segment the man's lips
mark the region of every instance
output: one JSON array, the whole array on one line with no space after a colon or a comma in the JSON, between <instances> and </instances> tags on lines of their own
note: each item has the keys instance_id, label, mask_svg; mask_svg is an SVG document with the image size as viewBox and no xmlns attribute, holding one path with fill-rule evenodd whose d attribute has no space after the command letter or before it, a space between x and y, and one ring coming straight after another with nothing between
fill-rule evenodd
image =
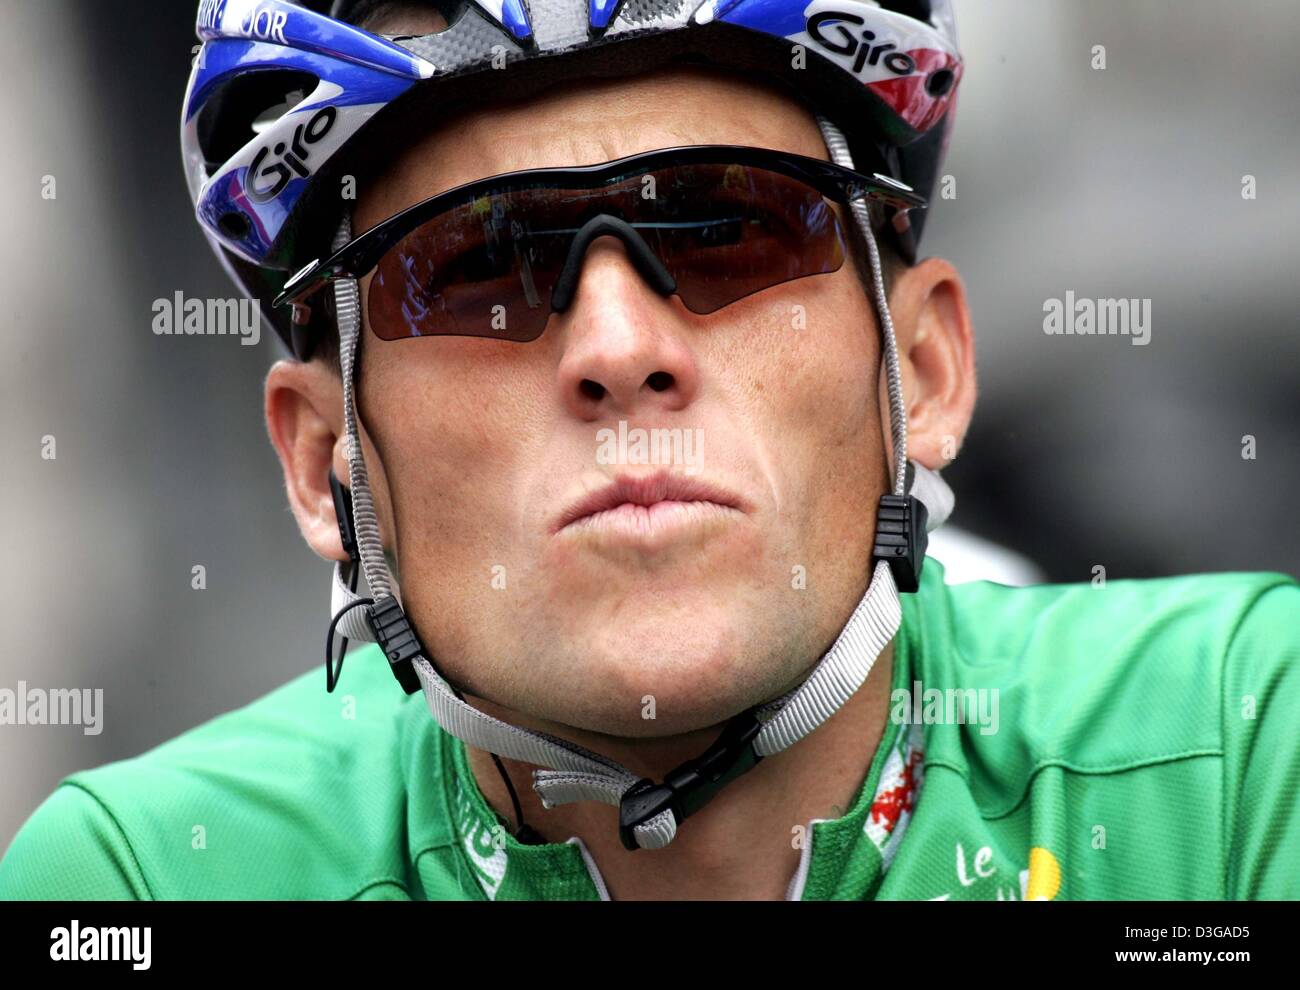
<instances>
[{"instance_id":1,"label":"man's lips","mask_svg":"<svg viewBox=\"0 0 1300 990\"><path fill-rule=\"evenodd\" d=\"M641 477L620 476L611 483L578 499L558 516L551 526L552 535L577 524L609 521L635 528L672 519L683 521L713 513L747 511L746 505L736 494L707 481L669 472L661 472Z\"/></svg>"}]
</instances>

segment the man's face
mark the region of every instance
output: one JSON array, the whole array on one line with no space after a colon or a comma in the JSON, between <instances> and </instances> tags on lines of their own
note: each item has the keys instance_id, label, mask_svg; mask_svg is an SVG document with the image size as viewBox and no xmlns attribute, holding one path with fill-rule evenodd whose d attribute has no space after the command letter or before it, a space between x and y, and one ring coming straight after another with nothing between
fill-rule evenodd
<instances>
[{"instance_id":1,"label":"man's face","mask_svg":"<svg viewBox=\"0 0 1300 990\"><path fill-rule=\"evenodd\" d=\"M706 727L791 688L830 644L866 585L875 502L885 486L876 320L849 258L839 271L774 286L703 317L656 293L631 265L620 240L597 239L587 252L574 302L531 343L448 337L363 341L359 400L385 536L397 559L404 605L445 674L469 693L539 719L622 736L656 736ZM813 116L793 99L737 76L682 69L621 81L555 90L520 105L496 106L449 121L410 148L359 200L353 226L359 232L414 203L475 178L523 168L588 164L673 145L729 143L828 157ZM714 488L716 500L621 508L561 526L572 506L619 481L657 483L666 475ZM633 447L621 463L606 463L621 424L626 431L672 430L692 444L692 463L640 464Z\"/></svg>"}]
</instances>

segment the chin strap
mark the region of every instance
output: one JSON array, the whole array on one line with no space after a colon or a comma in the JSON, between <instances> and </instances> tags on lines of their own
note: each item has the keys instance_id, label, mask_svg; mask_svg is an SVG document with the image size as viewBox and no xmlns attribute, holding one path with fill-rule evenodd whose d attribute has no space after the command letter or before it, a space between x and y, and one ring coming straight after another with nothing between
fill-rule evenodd
<instances>
[{"instance_id":1,"label":"chin strap","mask_svg":"<svg viewBox=\"0 0 1300 990\"><path fill-rule=\"evenodd\" d=\"M880 260L864 199L853 201L851 209L868 247L890 396L893 493L882 496L877 514L872 580L834 643L799 688L732 718L709 750L671 771L660 784L637 776L618 763L558 737L514 726L468 706L440 673L404 613L392 587L358 435L355 390L357 350L360 332L359 286L354 279L334 282L343 383L345 442L349 464L357 555L374 600L370 605L349 587L350 565L335 565L330 604L339 632L350 639L379 642L399 683L409 694L421 689L433 717L444 730L471 746L504 757L547 768L533 771L534 789L546 807L594 799L620 808L620 839L627 849L667 847L682 820L703 806L727 784L765 758L789 748L830 718L861 687L879 655L894 637L902 620L898 592L916 591L928 532L942 523L953 507L953 495L937 473L907 459L907 428L896 343L884 289ZM827 119L818 117L833 160L852 168L845 140ZM336 250L350 240L350 221L345 219L336 239Z\"/></svg>"}]
</instances>

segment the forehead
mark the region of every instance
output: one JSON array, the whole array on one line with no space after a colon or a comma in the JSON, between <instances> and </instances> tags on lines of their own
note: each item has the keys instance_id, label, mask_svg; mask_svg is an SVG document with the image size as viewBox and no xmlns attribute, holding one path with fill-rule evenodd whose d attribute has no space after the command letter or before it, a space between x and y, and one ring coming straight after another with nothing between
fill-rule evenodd
<instances>
[{"instance_id":1,"label":"forehead","mask_svg":"<svg viewBox=\"0 0 1300 990\"><path fill-rule=\"evenodd\" d=\"M771 148L825 159L826 150L813 114L789 92L753 77L698 67L678 67L618 80L577 80L549 89L526 101L495 103L456 114L413 140L358 196L355 230L364 230L402 209L445 190L482 177L527 168L592 164L664 147L695 144L737 144Z\"/></svg>"}]
</instances>

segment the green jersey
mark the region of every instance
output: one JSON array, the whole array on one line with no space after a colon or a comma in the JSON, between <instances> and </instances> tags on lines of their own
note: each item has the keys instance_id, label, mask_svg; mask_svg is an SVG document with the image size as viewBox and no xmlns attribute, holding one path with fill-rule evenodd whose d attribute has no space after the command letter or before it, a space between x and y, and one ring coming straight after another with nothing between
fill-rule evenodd
<instances>
[{"instance_id":1,"label":"green jersey","mask_svg":"<svg viewBox=\"0 0 1300 990\"><path fill-rule=\"evenodd\" d=\"M945 587L941 566L929 560L919 595L904 596L889 721L855 801L840 817L784 825L802 856L788 888L789 899L1185 899L1300 898L1300 585L1281 574L1231 574L1018 589L982 583ZM374 646L352 658L339 693L327 695L314 671L243 709L224 715L134 759L69 776L24 825L0 865L0 898L288 899L596 899L608 896L598 866L581 840L522 846L503 827L476 786L464 745L433 722L420 696L403 696Z\"/></svg>"}]
</instances>

